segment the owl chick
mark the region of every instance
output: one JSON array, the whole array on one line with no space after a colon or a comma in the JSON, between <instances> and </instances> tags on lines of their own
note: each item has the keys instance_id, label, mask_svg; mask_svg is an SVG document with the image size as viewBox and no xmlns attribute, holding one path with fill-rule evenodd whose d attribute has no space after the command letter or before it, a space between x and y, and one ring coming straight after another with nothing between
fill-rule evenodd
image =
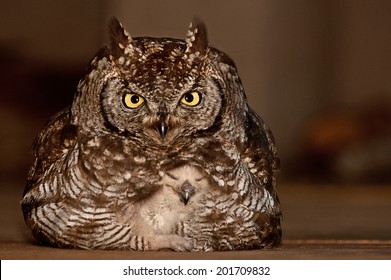
<instances>
[{"instance_id":1,"label":"owl chick","mask_svg":"<svg viewBox=\"0 0 391 280\"><path fill-rule=\"evenodd\" d=\"M79 83L72 105L53 116L34 141L33 150L34 161L30 169L22 203L25 222L38 242L56 247L128 250L150 250L201 251L269 248L279 244L281 237L281 211L276 189L276 175L279 168L279 161L272 133L263 121L248 105L244 91L234 63L225 53L209 46L205 25L199 20L192 21L185 40L145 37L133 38L114 17L110 22L110 43L96 54Z\"/></svg>"},{"instance_id":2,"label":"owl chick","mask_svg":"<svg viewBox=\"0 0 391 280\"><path fill-rule=\"evenodd\" d=\"M212 187L203 173L202 175L202 170L190 164L184 164L166 172L165 174L161 174L162 178L162 187L154 195L149 198L144 200L142 204L136 205L136 210L134 205L129 205L122 213L121 222L125 223L134 224L134 232L138 235L147 236L152 234L155 239L155 249L174 249L178 251L194 249L194 240L190 238L182 238L182 236L187 236L180 232L185 223L189 223L194 220L197 209L202 208L205 202L206 194L212 191Z\"/></svg>"}]
</instances>

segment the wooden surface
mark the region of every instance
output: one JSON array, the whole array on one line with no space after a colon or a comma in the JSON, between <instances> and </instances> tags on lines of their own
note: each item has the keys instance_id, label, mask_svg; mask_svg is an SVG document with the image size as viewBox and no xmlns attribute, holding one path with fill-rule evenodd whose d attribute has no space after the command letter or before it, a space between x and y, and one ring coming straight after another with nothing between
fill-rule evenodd
<instances>
[{"instance_id":1,"label":"wooden surface","mask_svg":"<svg viewBox=\"0 0 391 280\"><path fill-rule=\"evenodd\" d=\"M271 250L195 253L180 253L167 251L155 252L101 251L55 249L36 245L29 237L28 231L24 224L19 204L22 190L19 186L15 187L11 185L5 185L1 191L0 204L0 259L387 259L391 259L391 186L341 186L298 185L284 184L279 187L279 194L283 209L284 218L283 227L283 242L279 247Z\"/></svg>"}]
</instances>

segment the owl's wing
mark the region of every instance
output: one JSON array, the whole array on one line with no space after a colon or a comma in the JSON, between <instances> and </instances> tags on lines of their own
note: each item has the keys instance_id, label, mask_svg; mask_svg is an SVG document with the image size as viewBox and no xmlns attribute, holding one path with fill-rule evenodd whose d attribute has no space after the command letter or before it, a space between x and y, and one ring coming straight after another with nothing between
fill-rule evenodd
<instances>
[{"instance_id":1,"label":"owl's wing","mask_svg":"<svg viewBox=\"0 0 391 280\"><path fill-rule=\"evenodd\" d=\"M68 107L53 116L48 122L35 139L33 145L33 163L29 171L27 183L24 191L24 195L33 187L42 176L45 171L49 168L49 166L55 162L63 155L75 144L77 135L77 126L70 124L70 108Z\"/></svg>"},{"instance_id":2,"label":"owl's wing","mask_svg":"<svg viewBox=\"0 0 391 280\"><path fill-rule=\"evenodd\" d=\"M278 156L274 138L269 128L264 122L253 110L249 109L249 113L246 125L246 131L248 139L248 146L245 152L246 163L253 179L252 183L260 192L259 201L262 201L264 212L259 213L256 223L259 225L259 234L265 247L274 246L280 242L281 238L281 225L282 217L279 199L276 192L276 176L280 166L280 162Z\"/></svg>"},{"instance_id":3,"label":"owl's wing","mask_svg":"<svg viewBox=\"0 0 391 280\"><path fill-rule=\"evenodd\" d=\"M263 170L267 171L269 179L274 179L274 178L280 167L280 163L274 138L270 129L265 123L259 116L256 112L249 108L248 117L246 123L246 130L248 142L248 146L246 150L246 156L252 160L251 168L255 170Z\"/></svg>"}]
</instances>

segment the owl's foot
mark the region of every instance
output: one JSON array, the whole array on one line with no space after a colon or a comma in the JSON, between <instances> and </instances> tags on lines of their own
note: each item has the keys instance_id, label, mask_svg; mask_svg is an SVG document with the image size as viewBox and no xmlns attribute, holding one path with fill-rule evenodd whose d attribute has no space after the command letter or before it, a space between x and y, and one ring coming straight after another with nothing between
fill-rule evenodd
<instances>
[{"instance_id":1,"label":"owl's foot","mask_svg":"<svg viewBox=\"0 0 391 280\"><path fill-rule=\"evenodd\" d=\"M206 241L197 241L194 246L193 251L197 251L206 252L214 251L214 248L212 246L210 241L208 240Z\"/></svg>"},{"instance_id":2,"label":"owl's foot","mask_svg":"<svg viewBox=\"0 0 391 280\"><path fill-rule=\"evenodd\" d=\"M194 246L192 238L188 238L177 235L160 235L158 236L152 237L149 241L149 250L172 250L180 252L187 251L192 251Z\"/></svg>"}]
</instances>

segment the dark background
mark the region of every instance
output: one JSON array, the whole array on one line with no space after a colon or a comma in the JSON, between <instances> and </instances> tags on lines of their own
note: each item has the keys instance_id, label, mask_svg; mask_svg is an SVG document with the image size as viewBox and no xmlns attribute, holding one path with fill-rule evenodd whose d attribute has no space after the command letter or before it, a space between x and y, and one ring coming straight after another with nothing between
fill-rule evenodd
<instances>
[{"instance_id":1,"label":"dark background","mask_svg":"<svg viewBox=\"0 0 391 280\"><path fill-rule=\"evenodd\" d=\"M282 186L304 184L307 195L317 189L327 193L324 186L331 184L339 189L345 186L360 185L360 190L380 185L388 192L391 180L391 2L387 0L369 1L342 0L338 1L318 1L308 0L290 1L212 0L190 1L174 0L164 1L74 0L52 1L48 0L20 1L2 0L0 14L0 187L3 197L12 197L11 206L2 205L1 225L4 235L15 239L8 227L13 225L12 216L17 212L20 229L24 230L18 201L21 197L31 159L31 145L35 136L51 115L71 103L77 84L90 60L107 39L106 23L110 16L118 17L132 36L151 36L184 38L191 19L196 15L204 20L208 28L210 43L231 56L238 67L250 104L266 121L274 133L282 162L282 168L279 181ZM390 200L385 197L381 205L390 206ZM288 194L297 195L291 189Z\"/></svg>"}]
</instances>

